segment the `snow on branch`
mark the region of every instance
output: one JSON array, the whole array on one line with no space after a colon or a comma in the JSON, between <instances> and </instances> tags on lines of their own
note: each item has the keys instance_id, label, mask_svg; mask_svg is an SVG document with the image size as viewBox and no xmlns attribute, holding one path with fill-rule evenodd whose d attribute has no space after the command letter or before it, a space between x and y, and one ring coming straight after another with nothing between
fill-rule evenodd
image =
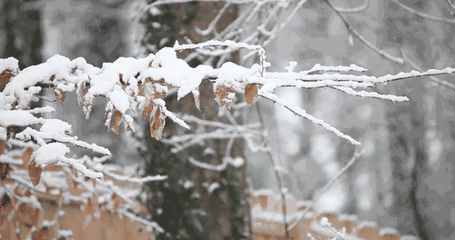
<instances>
[{"instance_id":1,"label":"snow on branch","mask_svg":"<svg viewBox=\"0 0 455 240\"><path fill-rule=\"evenodd\" d=\"M194 133L183 134L169 137L171 138L162 139L163 142L173 146L172 151L175 152L179 152L196 145L204 144L205 141L216 139L236 139L240 138L245 140L249 148L253 151L257 150L256 148L255 139L263 134L260 130L258 124L237 125L224 123L217 121L212 121L201 119L191 115L186 115L182 117L185 121L198 126L198 127Z\"/></svg>"},{"instance_id":2,"label":"snow on branch","mask_svg":"<svg viewBox=\"0 0 455 240\"><path fill-rule=\"evenodd\" d=\"M221 41L215 40L210 40L208 41L196 44L180 44L177 42L175 43L173 48L178 51L181 50L185 50L201 48L220 47L226 47L232 49L232 50L245 49L257 51L265 51L262 46L258 45L251 45L246 43L230 41L230 40Z\"/></svg>"},{"instance_id":3,"label":"snow on branch","mask_svg":"<svg viewBox=\"0 0 455 240\"><path fill-rule=\"evenodd\" d=\"M399 96L383 94L380 94L376 92L371 92L363 90L357 91L351 88L347 87L334 87L334 88L339 90L350 95L362 97L379 98L377 99L389 100L395 102L399 102L408 101L409 99L408 97L404 96Z\"/></svg>"},{"instance_id":4,"label":"snow on branch","mask_svg":"<svg viewBox=\"0 0 455 240\"><path fill-rule=\"evenodd\" d=\"M224 7L218 9L218 13L212 18L206 29L201 30L196 27L196 33L220 42L229 41L241 42L249 45L266 47L274 39L278 36L280 31L291 21L298 11L308 0L291 1L281 0L160 0L147 4L143 9L144 13L151 13L155 16L161 14L159 9L164 5L175 4L189 4L193 2L202 2L206 3L221 2L225 3ZM221 65L227 56L236 49L229 47L215 51L207 51L203 49L197 50L188 56L187 61L203 55L208 56L207 62L211 62L217 65ZM228 13L227 9L241 3L246 10L240 12L238 17L226 26L220 29L216 24L222 17ZM245 59L254 55L246 54Z\"/></svg>"},{"instance_id":5,"label":"snow on branch","mask_svg":"<svg viewBox=\"0 0 455 240\"><path fill-rule=\"evenodd\" d=\"M333 132L334 128L327 126L307 113L287 104L271 93L280 88L316 88L327 87L336 89L350 95L398 101L406 101L407 97L384 94L365 90L378 84L418 77L433 76L455 73L455 68L431 69L423 72L413 71L406 73L390 74L382 76L365 75L366 69L357 65L343 66L328 66L316 65L307 71L293 72L297 63L293 63L283 72L269 72L257 64L247 67L230 62L226 62L217 69L204 64L193 68L177 56L176 50L218 47L245 48L256 51L264 51L260 46L228 41L211 41L197 44L175 44L174 48L165 48L144 58L120 58L112 63L104 63L101 68L94 67L81 58L70 60L61 56L54 56L44 63L26 68L13 76L0 95L4 99L0 117L0 126L7 127L11 125L26 126L37 124L46 124L46 120L33 115L51 110L44 109L22 110L25 103L29 104L41 90L41 86L48 86L54 88L57 98L64 100L64 93L74 91L78 95L83 112L88 115L92 108L94 98L100 96L109 99L106 108L106 126L118 133L123 122L126 129L134 130L135 115L141 111L145 120L149 123L151 136L159 139L167 117L186 129L191 129L187 123L168 110L163 99L169 91L176 90L178 99L190 94L197 100L199 87L203 79L208 79L213 82L213 89L216 100L222 107L229 107L236 97L236 93L243 93L247 103L253 103L260 90L262 96L279 103L291 111L298 112L300 116L306 118L325 126ZM37 132L29 128L22 134L34 135L35 139L51 139L56 141L90 149L97 153L109 155L109 150L93 144L89 144L63 134ZM358 143L338 131L337 134L353 143ZM216 134L210 133L207 138L217 138ZM7 66L11 65L11 60L5 61ZM37 86L36 91L29 91Z\"/></svg>"},{"instance_id":6,"label":"snow on branch","mask_svg":"<svg viewBox=\"0 0 455 240\"><path fill-rule=\"evenodd\" d=\"M451 90L454 91L455 91L455 84L450 82L434 76L431 76L428 78L436 84ZM407 63L414 69L419 70L417 71L422 71L422 69L414 62L408 57L403 50L401 50L404 60L405 58L406 63Z\"/></svg>"},{"instance_id":7,"label":"snow on branch","mask_svg":"<svg viewBox=\"0 0 455 240\"><path fill-rule=\"evenodd\" d=\"M112 156L108 148L80 140L71 134L71 124L52 117L53 107L34 107L31 103L38 100L43 88L53 89L57 102L64 102L66 93L75 92L82 112L89 118L95 98L104 98L106 103L104 124L114 133L119 134L124 130L134 131L134 125L143 119L148 125L150 136L160 140L168 118L181 127L181 135L175 135L161 141L173 145L173 151L181 151L210 139L222 139L228 141L225 157L220 165L211 165L192 159L191 163L198 167L220 172L230 165L236 167L242 164L242 159L231 158L229 146L237 139L242 138L253 151L267 148L261 140L267 135L258 124L239 125L229 111L251 105L261 98L276 103L298 116L308 120L354 145L360 144L356 139L275 94L280 88L296 88L300 89L329 88L354 96L395 101L407 101L407 97L379 93L374 90L376 86L395 81L419 77L431 77L455 73L455 68L434 69L376 76L368 74L367 69L356 65L344 66L327 66L317 65L307 70L296 71L297 63L292 63L282 72L269 72L265 63L265 52L262 47L252 44L227 41L210 41L205 43L177 45L172 48L164 48L143 58L122 57L110 63L105 63L100 67L93 66L82 58L70 59L57 55L49 58L46 62L19 70L18 61L12 58L0 59L0 165L0 179L7 179L8 187L17 192L24 192L16 199L27 199L45 194L52 198L81 203L90 217L98 212L101 206L105 206L150 226L155 225L138 217L130 212L141 213L135 201L142 183L154 181L166 181L166 176L139 177L107 169L104 162ZM177 100L192 94L195 104L199 103L199 87L203 81L211 81L211 95L220 108L220 117L223 113L230 123L217 122L186 115L182 116L169 110L166 105L167 96L171 93L177 93ZM218 67L202 64L192 68L175 51L184 50L197 51L201 49L212 51L229 49L246 49L260 54L259 63L246 66L227 61ZM77 157L71 150L76 147L86 149L91 156ZM239 103L238 98L243 95L244 102Z\"/></svg>"},{"instance_id":8,"label":"snow on branch","mask_svg":"<svg viewBox=\"0 0 455 240\"><path fill-rule=\"evenodd\" d=\"M304 73L309 74L317 72L348 72L352 71L357 72L363 72L367 71L367 69L354 64L352 64L348 66L326 66L318 64L316 64L310 69L306 71L304 71ZM296 62L292 62L292 63L288 70L292 71L297 63Z\"/></svg>"},{"instance_id":9,"label":"snow on branch","mask_svg":"<svg viewBox=\"0 0 455 240\"><path fill-rule=\"evenodd\" d=\"M360 145L360 142L359 142L350 136L344 133L343 133L334 127L330 125L324 121L315 117L312 115L308 113L303 109L286 103L284 101L274 94L268 92L262 91L258 94L264 98L278 104L287 109L298 116L302 117L306 119L307 119L313 123L322 127L328 131L329 131L335 134L335 135L348 141L354 145Z\"/></svg>"},{"instance_id":10,"label":"snow on branch","mask_svg":"<svg viewBox=\"0 0 455 240\"><path fill-rule=\"evenodd\" d=\"M158 175L156 176L148 176L140 178L132 176L125 176L121 175L108 171L103 171L103 173L107 176L112 178L118 181L123 181L141 184L149 182L160 181L167 179L167 176Z\"/></svg>"}]
</instances>

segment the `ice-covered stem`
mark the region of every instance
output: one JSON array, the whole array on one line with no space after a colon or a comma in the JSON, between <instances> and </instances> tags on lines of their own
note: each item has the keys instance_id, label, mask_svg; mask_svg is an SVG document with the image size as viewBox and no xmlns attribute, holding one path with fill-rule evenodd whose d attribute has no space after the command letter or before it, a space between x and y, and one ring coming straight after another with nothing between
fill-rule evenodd
<instances>
[{"instance_id":1,"label":"ice-covered stem","mask_svg":"<svg viewBox=\"0 0 455 240\"><path fill-rule=\"evenodd\" d=\"M178 99L191 94L197 104L199 97L198 88L203 80L210 80L213 84L213 89L217 102L224 107L228 106L235 100L235 93L244 93L247 101L254 101L257 93L282 105L289 110L318 124L357 145L356 141L320 120L313 117L301 109L296 108L272 93L278 88L313 88L330 87L341 91L349 95L383 99L394 101L406 101L406 97L397 96L362 90L379 84L416 77L434 76L455 73L455 68L433 69L422 72L413 71L406 73L390 74L378 77L365 74L365 69L354 65L348 66L325 66L317 65L306 71L295 72L290 68L285 72L267 72L262 65L254 65L249 68L228 62L216 69L203 64L193 68L177 56L173 48L162 48L156 55L152 54L144 58L120 58L112 63L105 63L102 68L94 67L81 58L70 60L61 56L54 56L44 63L29 67L21 71L12 66L11 61L3 61L5 66L11 68L11 72L17 72L2 92L3 111L8 111L0 120L0 126L2 120L22 108L26 108L30 102L35 100L42 87L54 87L57 98L63 100L65 92L75 91L79 97L84 113L89 114L95 97L100 96L107 98L106 113L106 126L118 133L122 124L127 128L134 131L134 116L140 111L152 127L150 132L152 136L159 139L165 123L165 118L169 118L179 125L188 129L188 125L167 109L164 99L169 91L176 91ZM176 45L176 49L187 49L226 46L234 48L246 48L263 54L263 49L257 46L252 46L242 43L210 41L202 44ZM75 139L60 140L69 141L73 144L89 148L90 147Z\"/></svg>"},{"instance_id":2,"label":"ice-covered stem","mask_svg":"<svg viewBox=\"0 0 455 240\"><path fill-rule=\"evenodd\" d=\"M450 82L434 76L431 76L428 78L436 84L446 88L450 90L455 91L455 84L454 84ZM405 61L407 63L414 69L418 71L422 71L422 69L413 61L408 57L405 53L403 49L401 49L402 54Z\"/></svg>"},{"instance_id":3,"label":"ice-covered stem","mask_svg":"<svg viewBox=\"0 0 455 240\"><path fill-rule=\"evenodd\" d=\"M272 40L278 36L280 31L291 21L298 11L307 1L303 0L287 2L280 0L239 0L225 0L221 1L217 0L159 0L151 3L146 7L144 11L153 11L158 12L163 10L167 11L167 7L174 4L188 4L195 3L201 6L213 6L218 2L225 5L221 8L214 8L218 12L211 17L209 16L209 22L204 24L208 26L205 30L200 30L197 25L194 34L188 34L191 39L187 41L196 41L202 37L211 37L212 39L221 41L230 40L265 46L267 46ZM222 63L226 56L233 52L230 48L225 51L217 51L216 55L221 56L218 60L213 57L213 53L209 51L198 51L189 55L188 59L194 60L198 57L204 57L207 53L210 61L214 61L218 63ZM229 16L229 8L234 9L237 5L241 5L245 10L239 12L239 16L232 20L227 17L229 21L224 22L228 25L219 24L223 26L220 30L217 25L223 17ZM207 17L204 13L205 17L203 21L207 21Z\"/></svg>"},{"instance_id":4,"label":"ice-covered stem","mask_svg":"<svg viewBox=\"0 0 455 240\"><path fill-rule=\"evenodd\" d=\"M253 45L245 43L232 41L228 40L223 41L215 40L210 40L205 42L194 44L180 44L176 41L173 48L178 51L183 50L189 50L202 48L206 48L221 47L228 48L232 51L236 51L240 49L247 49L253 51L265 51L263 47L259 45Z\"/></svg>"},{"instance_id":5,"label":"ice-covered stem","mask_svg":"<svg viewBox=\"0 0 455 240\"><path fill-rule=\"evenodd\" d=\"M263 92L259 93L259 95L264 98L274 103L278 104L298 116L306 119L317 125L318 125L331 132L335 134L335 135L348 141L352 144L355 145L360 145L360 142L356 140L350 136L344 133L343 133L336 128L330 125L324 121L315 117L312 115L308 113L303 109L293 105L285 103L282 99L275 95L267 92Z\"/></svg>"},{"instance_id":6,"label":"ice-covered stem","mask_svg":"<svg viewBox=\"0 0 455 240\"><path fill-rule=\"evenodd\" d=\"M162 140L162 141L175 147L171 150L176 153L211 140L224 140L233 138L238 139L244 138L249 148L253 151L257 151L258 149L253 140L263 133L259 130L259 124L248 124L240 125L224 123L219 121L213 121L202 119L192 115L184 115L181 119L191 124L197 126L194 133L183 134L170 137ZM195 163L199 161L194 160Z\"/></svg>"},{"instance_id":7,"label":"ice-covered stem","mask_svg":"<svg viewBox=\"0 0 455 240\"><path fill-rule=\"evenodd\" d=\"M289 227L287 210L288 210L286 197L287 191L284 187L282 176L280 172L278 164L272 152L269 142L267 138L263 138L263 142L265 143L266 152L270 161L270 162L280 194L281 202L281 207L283 219L285 235L286 239L290 240L290 231ZM265 131L265 123L260 106L257 102L255 105L259 120L261 124L263 131Z\"/></svg>"},{"instance_id":8,"label":"ice-covered stem","mask_svg":"<svg viewBox=\"0 0 455 240\"><path fill-rule=\"evenodd\" d=\"M356 148L355 146L354 152L351 158L328 182L322 187L317 191L314 193L309 205L304 208L303 211L299 212L298 216L295 221L294 223L289 226L289 230L291 230L297 225L300 220L302 220L311 209L314 205L322 196L325 193L348 171L357 161L360 157L362 153L361 148L357 146Z\"/></svg>"}]
</instances>

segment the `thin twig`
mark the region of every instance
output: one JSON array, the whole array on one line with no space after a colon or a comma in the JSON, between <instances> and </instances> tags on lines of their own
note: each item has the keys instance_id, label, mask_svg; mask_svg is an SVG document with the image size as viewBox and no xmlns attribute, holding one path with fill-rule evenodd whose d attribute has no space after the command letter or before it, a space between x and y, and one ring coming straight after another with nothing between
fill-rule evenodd
<instances>
[{"instance_id":1,"label":"thin twig","mask_svg":"<svg viewBox=\"0 0 455 240\"><path fill-rule=\"evenodd\" d=\"M279 188L281 200L281 206L283 214L283 218L285 230L285 235L287 240L291 239L290 238L289 226L287 218L287 210L286 193L283 187L283 182L282 177L278 169L277 162L273 155L273 154L268 143L268 139L264 138L264 141L268 147L267 153L274 172L275 178ZM265 130L265 124L262 113L260 107L258 103L255 104L255 105L259 120L263 129Z\"/></svg>"},{"instance_id":2,"label":"thin twig","mask_svg":"<svg viewBox=\"0 0 455 240\"><path fill-rule=\"evenodd\" d=\"M335 7L337 10L337 11L345 13L357 13L363 11L367 9L369 5L369 0L364 0L364 2L358 6L356 7L351 8L347 8Z\"/></svg>"},{"instance_id":3,"label":"thin twig","mask_svg":"<svg viewBox=\"0 0 455 240\"><path fill-rule=\"evenodd\" d=\"M446 87L450 90L455 91L455 84L444 80L433 76L430 76L429 79L438 85L445 87ZM405 53L403 49L401 49L402 55L406 62L413 68L419 71L421 71L421 68L417 66L417 64L410 59Z\"/></svg>"},{"instance_id":4,"label":"thin twig","mask_svg":"<svg viewBox=\"0 0 455 240\"><path fill-rule=\"evenodd\" d=\"M452 2L452 0L447 0L447 2L449 5L451 7L455 9L455 3Z\"/></svg>"},{"instance_id":5,"label":"thin twig","mask_svg":"<svg viewBox=\"0 0 455 240\"><path fill-rule=\"evenodd\" d=\"M393 2L403 9L415 15L424 19L425 19L437 22L441 22L451 24L455 24L455 19L449 19L447 18L430 15L426 13L421 12L406 5L402 3L398 0L392 0Z\"/></svg>"},{"instance_id":6,"label":"thin twig","mask_svg":"<svg viewBox=\"0 0 455 240\"><path fill-rule=\"evenodd\" d=\"M356 162L361 155L361 153L360 149L357 145L354 150L354 153L350 160L346 163L344 167L338 171L336 175L329 180L321 189L314 194L312 200L308 206L300 213L295 221L289 228L289 230L292 230L308 212L320 198L320 197L330 189Z\"/></svg>"},{"instance_id":7,"label":"thin twig","mask_svg":"<svg viewBox=\"0 0 455 240\"><path fill-rule=\"evenodd\" d=\"M396 57L382 50L381 50L372 43L369 41L364 37L355 29L354 29L341 12L337 10L333 4L327 0L323 0L329 7L330 9L334 11L336 15L340 18L349 32L366 46L381 56L396 63L402 64L404 63L402 58Z\"/></svg>"},{"instance_id":8,"label":"thin twig","mask_svg":"<svg viewBox=\"0 0 455 240\"><path fill-rule=\"evenodd\" d=\"M298 107L289 105L284 102L274 94L262 91L259 94L259 96L263 97L263 98L278 104L285 108L296 115L304 118L307 119L315 124L320 126L336 135L337 136L346 140L350 142L351 144L356 145L360 145L360 142L356 140L350 136L342 132L336 128L322 120L308 113L303 109Z\"/></svg>"}]
</instances>

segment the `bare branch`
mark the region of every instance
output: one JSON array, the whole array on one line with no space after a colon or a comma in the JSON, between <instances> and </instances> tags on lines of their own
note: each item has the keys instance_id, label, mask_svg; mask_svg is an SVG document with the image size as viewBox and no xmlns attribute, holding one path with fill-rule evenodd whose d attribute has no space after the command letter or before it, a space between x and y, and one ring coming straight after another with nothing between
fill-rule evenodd
<instances>
[{"instance_id":1,"label":"bare branch","mask_svg":"<svg viewBox=\"0 0 455 240\"><path fill-rule=\"evenodd\" d=\"M363 3L356 7L351 8L347 8L335 7L336 10L343 13L356 13L361 12L367 9L369 5L369 0L364 0Z\"/></svg>"},{"instance_id":2,"label":"bare branch","mask_svg":"<svg viewBox=\"0 0 455 240\"><path fill-rule=\"evenodd\" d=\"M452 0L447 0L447 2L449 5L451 7L455 9L455 3L452 2Z\"/></svg>"},{"instance_id":3,"label":"bare branch","mask_svg":"<svg viewBox=\"0 0 455 240\"><path fill-rule=\"evenodd\" d=\"M380 49L373 44L364 37L355 29L354 29L344 16L337 10L329 0L324 0L324 2L328 5L330 9L334 11L336 14L342 21L349 32L361 42L366 46L381 56L387 59L396 63L403 64L403 59L392 55Z\"/></svg>"},{"instance_id":4,"label":"bare branch","mask_svg":"<svg viewBox=\"0 0 455 240\"><path fill-rule=\"evenodd\" d=\"M451 24L455 24L455 19L450 19L442 17L435 16L424 13L410 7L402 3L398 0L391 0L395 3L400 7L405 10L411 13L424 19L430 20L432 21L446 23ZM451 4L452 7L450 0L447 1Z\"/></svg>"},{"instance_id":5,"label":"bare branch","mask_svg":"<svg viewBox=\"0 0 455 240\"><path fill-rule=\"evenodd\" d=\"M289 240L290 236L288 218L287 210L288 210L286 198L286 194L287 190L284 188L284 184L282 178L277 162L272 152L268 139L263 138L265 139L263 139L266 144L267 151L266 151L270 161L275 177L278 188L280 192L281 204L281 206L283 214L283 220L285 232L285 237ZM265 131L265 124L262 113L260 107L258 103L255 104L259 120L264 131Z\"/></svg>"},{"instance_id":6,"label":"bare branch","mask_svg":"<svg viewBox=\"0 0 455 240\"><path fill-rule=\"evenodd\" d=\"M348 141L349 142L354 145L360 145L360 142L359 142L350 136L344 133L343 133L334 127L330 125L324 121L315 117L312 115L306 112L305 110L295 106L292 106L286 103L274 94L262 91L258 94L262 97L268 100L278 104L287 109L298 116L302 117L316 124L333 133L337 136Z\"/></svg>"},{"instance_id":7,"label":"bare branch","mask_svg":"<svg viewBox=\"0 0 455 240\"><path fill-rule=\"evenodd\" d=\"M455 91L455 84L444 80L433 76L431 76L428 78L436 84L447 88L450 90ZM423 71L422 70L421 68L417 66L417 64L410 59L405 53L402 48L402 50L401 51L404 59L411 67L419 71Z\"/></svg>"},{"instance_id":8,"label":"bare branch","mask_svg":"<svg viewBox=\"0 0 455 240\"><path fill-rule=\"evenodd\" d=\"M310 203L303 211L299 212L299 215L295 221L289 228L289 230L290 230L296 226L299 222L320 198L323 194L329 190L343 175L353 166L361 155L361 151L359 147L355 147L353 155L350 160L346 163L344 167L338 171L336 175L331 178L323 187L313 194L313 197Z\"/></svg>"}]
</instances>

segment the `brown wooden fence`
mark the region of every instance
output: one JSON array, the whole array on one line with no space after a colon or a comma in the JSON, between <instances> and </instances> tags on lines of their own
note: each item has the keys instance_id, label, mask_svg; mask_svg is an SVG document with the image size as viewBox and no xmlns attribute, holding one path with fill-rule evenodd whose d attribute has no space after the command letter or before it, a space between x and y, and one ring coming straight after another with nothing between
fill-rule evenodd
<instances>
[{"instance_id":1,"label":"brown wooden fence","mask_svg":"<svg viewBox=\"0 0 455 240\"><path fill-rule=\"evenodd\" d=\"M137 240L154 240L153 233L140 223L124 216L109 210L100 208L95 214L87 214L87 209L83 209L82 205L75 203L62 205L60 209L54 199L39 199L44 211L37 211L27 205L14 205L14 213L0 216L0 240L16 240L29 239L30 235L32 240L49 240L53 239L64 240L72 239L77 240L124 240L128 239ZM4 206L8 208L13 206Z\"/></svg>"},{"instance_id":2,"label":"brown wooden fence","mask_svg":"<svg viewBox=\"0 0 455 240\"><path fill-rule=\"evenodd\" d=\"M56 219L58 207L55 201L51 199L40 200L44 210L37 214L32 208L24 208L15 205L15 214L4 215L0 216L0 239L15 240L22 239L33 230L32 239L37 240L58 239L60 233L60 239L107 240L154 240L152 232L146 231L145 226L138 222L106 209L99 209L97 216L88 217L86 209L82 209L80 204L67 204L60 207L65 213ZM363 222L351 215L338 215L333 213L305 211L309 203L298 201L287 195L286 203L288 224L290 228L290 239L295 240L323 240L334 239L338 234L343 232L343 238L335 238L336 239L393 240L409 240L417 238L410 236L402 236L392 228L379 228L374 222ZM285 235L281 199L271 192L263 191L254 193L251 199L254 240L282 240L286 239ZM65 233L54 229L66 229L71 230L72 236L64 237ZM29 227L38 225L40 229L33 229ZM8 212L4 208L1 212Z\"/></svg>"},{"instance_id":3,"label":"brown wooden fence","mask_svg":"<svg viewBox=\"0 0 455 240\"><path fill-rule=\"evenodd\" d=\"M317 240L340 239L389 240L407 240L418 239L413 236L402 236L395 230L391 228L379 228L374 222L360 221L353 215L340 215L328 212L315 212L307 209L310 203L302 201L296 201L293 197L288 195L286 198L286 213L290 238L293 240ZM253 194L251 201L253 222L253 229L255 240L285 240L286 238L281 197L268 191L261 191Z\"/></svg>"}]
</instances>

